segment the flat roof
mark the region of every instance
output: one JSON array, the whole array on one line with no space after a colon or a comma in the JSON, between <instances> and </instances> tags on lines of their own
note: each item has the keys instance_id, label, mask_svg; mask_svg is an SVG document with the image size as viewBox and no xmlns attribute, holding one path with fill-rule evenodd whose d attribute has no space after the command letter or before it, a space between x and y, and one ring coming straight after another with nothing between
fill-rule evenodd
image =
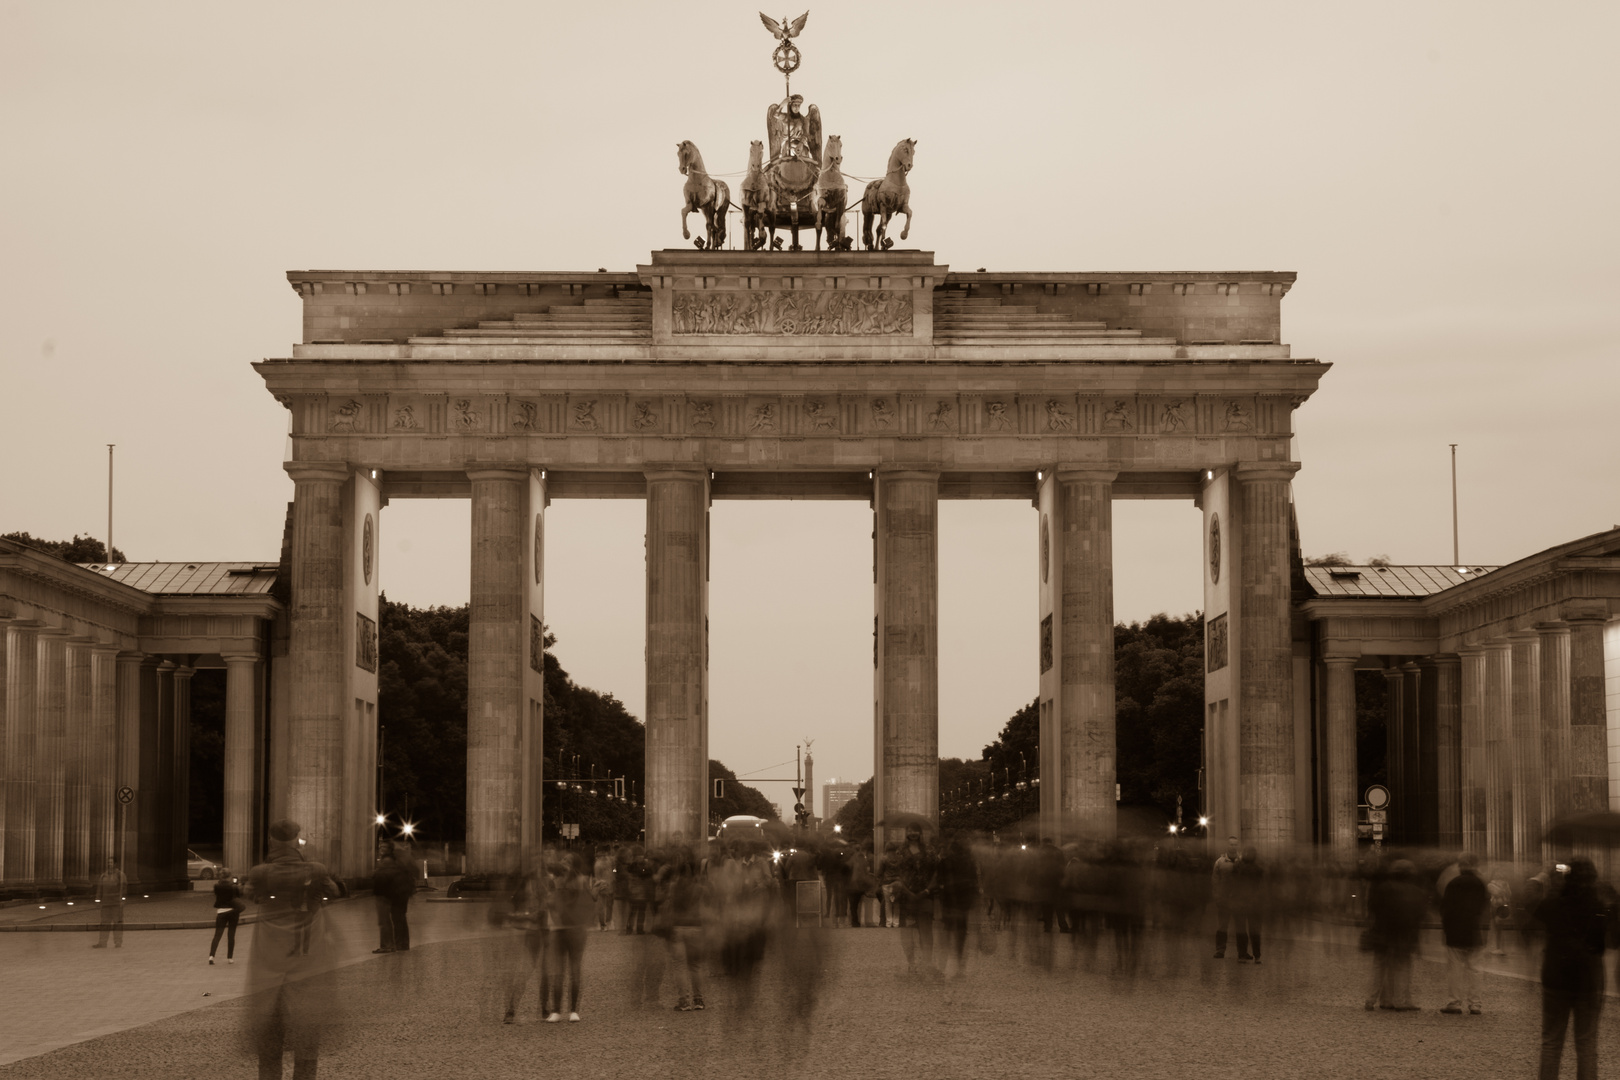
<instances>
[{"instance_id":1,"label":"flat roof","mask_svg":"<svg viewBox=\"0 0 1620 1080\"><path fill-rule=\"evenodd\" d=\"M279 569L278 563L246 562L131 562L120 564L92 563L77 564L84 568L153 595L262 595L270 593Z\"/></svg>"}]
</instances>

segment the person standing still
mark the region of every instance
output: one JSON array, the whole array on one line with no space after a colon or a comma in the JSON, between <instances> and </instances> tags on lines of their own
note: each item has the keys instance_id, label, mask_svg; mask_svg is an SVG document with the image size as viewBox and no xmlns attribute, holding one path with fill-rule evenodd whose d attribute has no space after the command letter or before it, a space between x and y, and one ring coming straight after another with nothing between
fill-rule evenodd
<instances>
[{"instance_id":1,"label":"person standing still","mask_svg":"<svg viewBox=\"0 0 1620 1080\"><path fill-rule=\"evenodd\" d=\"M921 965L925 974L938 975L932 955L934 902L933 890L937 887L937 858L924 842L922 828L915 823L907 825L905 839L892 862L886 862L884 871L899 911L903 951L909 972L915 974L918 969L916 953L921 952Z\"/></svg>"},{"instance_id":2,"label":"person standing still","mask_svg":"<svg viewBox=\"0 0 1620 1080\"><path fill-rule=\"evenodd\" d=\"M408 947L408 929L406 929L404 943L400 941L399 929L404 920L402 903L396 919L396 899L405 887L414 889L414 883L396 860L393 843L381 839L377 846L378 864L373 876L373 896L379 933L379 946L373 953L389 953Z\"/></svg>"},{"instance_id":3,"label":"person standing still","mask_svg":"<svg viewBox=\"0 0 1620 1080\"><path fill-rule=\"evenodd\" d=\"M128 882L114 859L108 858L105 869L98 879L95 894L96 901L100 906L101 916L99 941L90 947L95 948L106 948L110 932L116 949L121 947L123 942L124 922L124 907Z\"/></svg>"},{"instance_id":4,"label":"person standing still","mask_svg":"<svg viewBox=\"0 0 1620 1080\"><path fill-rule=\"evenodd\" d=\"M1484 927L1490 916L1490 895L1488 887L1478 874L1478 856L1470 852L1458 857L1458 874L1447 884L1441 899L1441 920L1448 961L1448 976L1450 999L1441 1011L1448 1014L1461 1014L1465 1000L1470 1014L1479 1015L1481 1011L1478 959L1484 947Z\"/></svg>"},{"instance_id":5,"label":"person standing still","mask_svg":"<svg viewBox=\"0 0 1620 1080\"><path fill-rule=\"evenodd\" d=\"M242 891L235 878L231 876L228 868L221 867L213 889L216 920L207 963L213 966L221 936L226 934L227 946L227 964L234 964L234 945L240 917L245 907L241 899Z\"/></svg>"}]
</instances>

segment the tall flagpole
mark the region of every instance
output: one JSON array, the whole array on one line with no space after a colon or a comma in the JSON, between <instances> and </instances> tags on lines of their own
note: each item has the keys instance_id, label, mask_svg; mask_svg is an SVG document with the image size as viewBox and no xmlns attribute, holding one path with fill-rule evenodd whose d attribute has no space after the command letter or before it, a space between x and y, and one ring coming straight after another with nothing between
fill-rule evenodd
<instances>
[{"instance_id":1,"label":"tall flagpole","mask_svg":"<svg viewBox=\"0 0 1620 1080\"><path fill-rule=\"evenodd\" d=\"M1456 456L1457 444L1449 444L1451 452L1451 469L1454 549L1453 567L1460 567L1460 553L1458 527L1457 479L1456 466Z\"/></svg>"},{"instance_id":2,"label":"tall flagpole","mask_svg":"<svg viewBox=\"0 0 1620 1080\"><path fill-rule=\"evenodd\" d=\"M107 519L107 537L106 564L114 562L113 549L113 454L115 444L107 444L108 452L108 496Z\"/></svg>"}]
</instances>

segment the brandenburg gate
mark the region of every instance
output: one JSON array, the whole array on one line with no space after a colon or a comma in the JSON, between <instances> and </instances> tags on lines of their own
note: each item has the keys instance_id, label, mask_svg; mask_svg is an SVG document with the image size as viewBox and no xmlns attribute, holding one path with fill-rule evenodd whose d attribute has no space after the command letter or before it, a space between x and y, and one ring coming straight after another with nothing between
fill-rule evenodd
<instances>
[{"instance_id":1,"label":"brandenburg gate","mask_svg":"<svg viewBox=\"0 0 1620 1080\"><path fill-rule=\"evenodd\" d=\"M289 663L276 665L280 738L271 739L271 812L299 819L311 843L346 874L369 866L376 724L377 608L381 511L394 498L472 499L467 851L471 870L513 866L540 836L545 507L554 498L636 498L646 500L646 828L648 843L706 835L709 507L715 499L860 499L873 507L875 804L878 819L899 810L937 817L938 504L941 499L1022 499L1035 505L1031 569L1039 580L1041 761L1043 826L1050 835L1113 832L1115 797L1111 503L1117 499L1191 499L1204 508L1208 805L1217 825L1260 844L1310 838L1309 717L1296 710L1294 639L1290 624L1292 417L1328 366L1292 357L1280 334L1280 305L1295 276L1280 272L1150 273L956 273L923 250L787 251L659 250L633 273L290 272L303 304L303 340L288 357L256 364L269 389L291 412L292 540Z\"/></svg>"}]
</instances>

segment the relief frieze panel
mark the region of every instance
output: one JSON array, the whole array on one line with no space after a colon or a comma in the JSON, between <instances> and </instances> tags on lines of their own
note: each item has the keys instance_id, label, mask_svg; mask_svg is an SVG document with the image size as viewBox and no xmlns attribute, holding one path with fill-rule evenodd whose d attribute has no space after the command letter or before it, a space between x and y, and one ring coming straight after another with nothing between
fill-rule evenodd
<instances>
[{"instance_id":1,"label":"relief frieze panel","mask_svg":"<svg viewBox=\"0 0 1620 1080\"><path fill-rule=\"evenodd\" d=\"M675 292L672 303L672 331L677 335L836 336L868 336L909 335L913 332L913 299L911 293L880 290L834 290L747 290L704 292Z\"/></svg>"}]
</instances>

